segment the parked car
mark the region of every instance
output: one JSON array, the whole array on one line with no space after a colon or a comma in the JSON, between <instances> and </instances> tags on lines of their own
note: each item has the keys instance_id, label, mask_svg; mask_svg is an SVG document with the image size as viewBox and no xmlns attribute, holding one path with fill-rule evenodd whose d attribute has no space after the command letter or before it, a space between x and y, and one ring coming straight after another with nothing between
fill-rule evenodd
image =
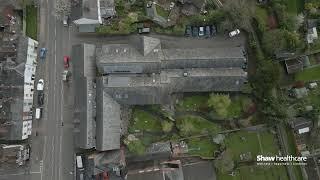
<instances>
[{"instance_id":1,"label":"parked car","mask_svg":"<svg viewBox=\"0 0 320 180\"><path fill-rule=\"evenodd\" d=\"M64 56L63 60L64 62L64 68L69 68L69 64L70 58L69 56Z\"/></svg>"},{"instance_id":2,"label":"parked car","mask_svg":"<svg viewBox=\"0 0 320 180\"><path fill-rule=\"evenodd\" d=\"M240 30L239 29L235 29L235 30L230 32L229 35L229 37L233 37L239 35L240 34Z\"/></svg>"},{"instance_id":3,"label":"parked car","mask_svg":"<svg viewBox=\"0 0 320 180\"><path fill-rule=\"evenodd\" d=\"M138 31L139 34L143 34L150 33L150 28L139 28Z\"/></svg>"},{"instance_id":4,"label":"parked car","mask_svg":"<svg viewBox=\"0 0 320 180\"><path fill-rule=\"evenodd\" d=\"M63 19L63 24L66 28L68 25L68 21L69 17L68 16L64 16Z\"/></svg>"},{"instance_id":5,"label":"parked car","mask_svg":"<svg viewBox=\"0 0 320 180\"><path fill-rule=\"evenodd\" d=\"M212 25L211 28L211 36L215 36L217 34L217 30L215 25Z\"/></svg>"},{"instance_id":6,"label":"parked car","mask_svg":"<svg viewBox=\"0 0 320 180\"><path fill-rule=\"evenodd\" d=\"M44 93L43 92L39 92L38 95L38 106L42 106L44 103Z\"/></svg>"},{"instance_id":7,"label":"parked car","mask_svg":"<svg viewBox=\"0 0 320 180\"><path fill-rule=\"evenodd\" d=\"M68 77L70 76L70 72L68 70L64 70L62 74L62 80L64 81L68 81L69 78Z\"/></svg>"},{"instance_id":8,"label":"parked car","mask_svg":"<svg viewBox=\"0 0 320 180\"><path fill-rule=\"evenodd\" d=\"M42 79L40 79L37 84L37 90L39 91L43 91L44 87L44 80Z\"/></svg>"},{"instance_id":9,"label":"parked car","mask_svg":"<svg viewBox=\"0 0 320 180\"><path fill-rule=\"evenodd\" d=\"M189 37L192 36L192 27L190 25L186 25L185 34L185 36Z\"/></svg>"},{"instance_id":10,"label":"parked car","mask_svg":"<svg viewBox=\"0 0 320 180\"><path fill-rule=\"evenodd\" d=\"M192 26L192 36L194 37L198 37L199 33L198 35L198 27L194 26L193 28Z\"/></svg>"},{"instance_id":11,"label":"parked car","mask_svg":"<svg viewBox=\"0 0 320 180\"><path fill-rule=\"evenodd\" d=\"M45 59L47 50L46 48L41 48L40 51L40 59Z\"/></svg>"},{"instance_id":12,"label":"parked car","mask_svg":"<svg viewBox=\"0 0 320 180\"><path fill-rule=\"evenodd\" d=\"M204 28L205 27L201 26L199 28L199 36L201 36L199 37L204 36Z\"/></svg>"},{"instance_id":13,"label":"parked car","mask_svg":"<svg viewBox=\"0 0 320 180\"><path fill-rule=\"evenodd\" d=\"M211 30L210 26L206 26L205 29L205 35L207 38L211 37Z\"/></svg>"},{"instance_id":14,"label":"parked car","mask_svg":"<svg viewBox=\"0 0 320 180\"><path fill-rule=\"evenodd\" d=\"M40 119L41 117L42 112L42 108L36 108L36 112L35 117L36 119Z\"/></svg>"}]
</instances>

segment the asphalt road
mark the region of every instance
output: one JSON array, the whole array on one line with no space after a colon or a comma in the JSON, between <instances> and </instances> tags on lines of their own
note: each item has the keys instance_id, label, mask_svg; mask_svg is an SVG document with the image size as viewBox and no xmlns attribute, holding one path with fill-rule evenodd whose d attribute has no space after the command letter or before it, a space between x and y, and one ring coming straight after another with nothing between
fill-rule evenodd
<instances>
[{"instance_id":1,"label":"asphalt road","mask_svg":"<svg viewBox=\"0 0 320 180\"><path fill-rule=\"evenodd\" d=\"M36 80L41 79L45 79L45 101L42 118L38 121L34 120L33 125L33 132L31 140L31 149L32 147L30 166L13 170L12 172L0 173L0 180L72 180L74 176L73 174L74 154L74 147L72 111L73 104L72 87L72 81L68 84L62 81L62 73L64 69L63 62L63 56L71 54L71 34L72 27L64 27L61 21L56 19L54 9L56 0L42 0L40 4L39 41L40 43L39 48L46 47L48 50L45 60L39 60L37 68ZM36 137L36 131L38 134Z\"/></svg>"}]
</instances>

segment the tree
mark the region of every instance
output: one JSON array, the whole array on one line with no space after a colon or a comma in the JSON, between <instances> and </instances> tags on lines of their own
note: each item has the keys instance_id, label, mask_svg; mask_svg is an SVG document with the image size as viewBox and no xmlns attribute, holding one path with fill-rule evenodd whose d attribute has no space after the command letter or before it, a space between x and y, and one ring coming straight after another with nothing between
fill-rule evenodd
<instances>
[{"instance_id":1,"label":"tree","mask_svg":"<svg viewBox=\"0 0 320 180\"><path fill-rule=\"evenodd\" d=\"M64 17L65 16L69 16L71 12L71 2L68 0L69 1L61 0L57 0L55 10L55 14L58 19L62 20Z\"/></svg>"},{"instance_id":2,"label":"tree","mask_svg":"<svg viewBox=\"0 0 320 180\"><path fill-rule=\"evenodd\" d=\"M167 133L171 131L173 127L174 123L173 125L173 122L167 121L162 121L161 123L163 132Z\"/></svg>"},{"instance_id":3,"label":"tree","mask_svg":"<svg viewBox=\"0 0 320 180\"><path fill-rule=\"evenodd\" d=\"M221 173L225 173L230 172L233 170L234 166L234 161L232 159L232 155L230 151L231 150L226 149L221 155L219 159L217 159L214 161L214 165Z\"/></svg>"},{"instance_id":4,"label":"tree","mask_svg":"<svg viewBox=\"0 0 320 180\"><path fill-rule=\"evenodd\" d=\"M228 113L228 111L227 110L231 103L231 101L229 95L217 94L215 94L211 93L208 102L208 106L213 108L216 113L222 118L223 118L227 117Z\"/></svg>"},{"instance_id":5,"label":"tree","mask_svg":"<svg viewBox=\"0 0 320 180\"><path fill-rule=\"evenodd\" d=\"M248 0L229 0L225 2L223 7L226 12L227 12L229 16L233 21L237 27L247 30L249 32L253 31L252 30L251 21L252 17L254 17L255 13L255 9L256 5L255 5L254 1Z\"/></svg>"},{"instance_id":6,"label":"tree","mask_svg":"<svg viewBox=\"0 0 320 180\"><path fill-rule=\"evenodd\" d=\"M300 39L298 34L293 32L290 32L286 30L279 29L275 29L275 30L268 31L264 33L262 41L262 44L264 49L267 54L272 55L276 53L276 52L287 51L295 51L297 48L302 47L302 43Z\"/></svg>"}]
</instances>

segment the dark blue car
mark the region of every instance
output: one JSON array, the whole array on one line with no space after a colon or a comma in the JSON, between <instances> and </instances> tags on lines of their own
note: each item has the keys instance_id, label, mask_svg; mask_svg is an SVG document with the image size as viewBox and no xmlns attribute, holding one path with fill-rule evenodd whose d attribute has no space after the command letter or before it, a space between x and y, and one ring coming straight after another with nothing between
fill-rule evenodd
<instances>
[{"instance_id":1,"label":"dark blue car","mask_svg":"<svg viewBox=\"0 0 320 180\"><path fill-rule=\"evenodd\" d=\"M46 48L41 48L40 51L40 59L45 59L47 50Z\"/></svg>"}]
</instances>

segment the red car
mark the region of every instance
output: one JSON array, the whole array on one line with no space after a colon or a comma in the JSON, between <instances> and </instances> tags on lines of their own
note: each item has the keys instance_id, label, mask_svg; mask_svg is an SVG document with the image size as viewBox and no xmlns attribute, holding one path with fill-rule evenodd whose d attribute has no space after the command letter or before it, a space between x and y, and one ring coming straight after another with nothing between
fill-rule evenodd
<instances>
[{"instance_id":1,"label":"red car","mask_svg":"<svg viewBox=\"0 0 320 180\"><path fill-rule=\"evenodd\" d=\"M64 59L64 68L69 68L69 64L70 58L69 56L64 56L63 61Z\"/></svg>"}]
</instances>

